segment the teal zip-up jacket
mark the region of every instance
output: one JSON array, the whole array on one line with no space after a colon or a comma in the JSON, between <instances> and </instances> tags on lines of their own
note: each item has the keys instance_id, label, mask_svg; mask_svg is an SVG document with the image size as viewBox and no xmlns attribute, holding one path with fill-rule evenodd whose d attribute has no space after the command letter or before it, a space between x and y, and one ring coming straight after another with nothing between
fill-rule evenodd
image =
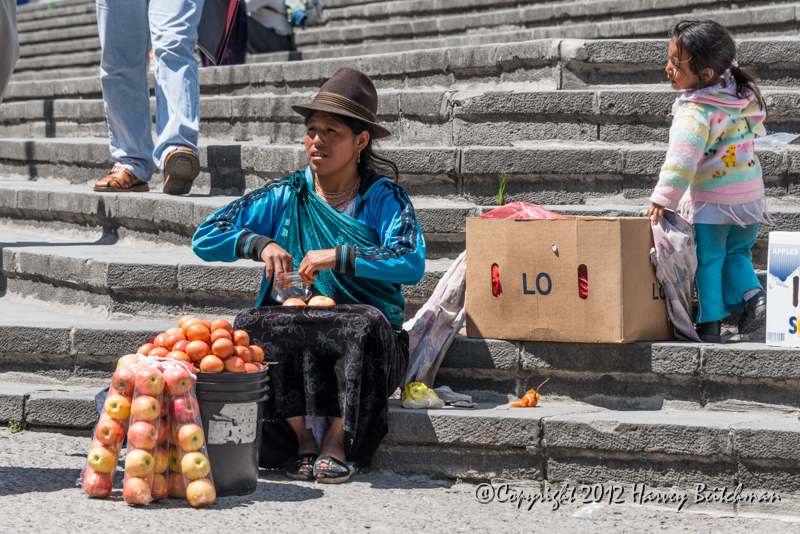
<instances>
[{"instance_id":1,"label":"teal zip-up jacket","mask_svg":"<svg viewBox=\"0 0 800 534\"><path fill-rule=\"evenodd\" d=\"M387 178L371 173L362 179L355 205L354 218L374 229L380 237L380 247L364 248L344 244L337 246L335 270L352 275L402 285L415 285L422 279L425 269L425 242L413 207L404 189ZM232 262L242 258L260 261L261 252L270 243L278 240L278 233L290 195L294 194L290 186L291 175L266 184L214 213L196 231L192 241L193 251L205 261ZM313 192L313 177L310 167L306 167L305 176L309 189ZM260 299L264 297L266 288L262 286ZM296 265L303 259L293 258Z\"/></svg>"}]
</instances>

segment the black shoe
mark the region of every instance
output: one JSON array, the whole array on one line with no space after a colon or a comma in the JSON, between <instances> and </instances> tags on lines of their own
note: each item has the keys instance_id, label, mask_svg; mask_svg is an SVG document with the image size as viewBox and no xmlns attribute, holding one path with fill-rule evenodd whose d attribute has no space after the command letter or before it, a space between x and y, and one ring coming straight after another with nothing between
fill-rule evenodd
<instances>
[{"instance_id":1,"label":"black shoe","mask_svg":"<svg viewBox=\"0 0 800 534\"><path fill-rule=\"evenodd\" d=\"M740 334L749 332L760 326L760 322L764 317L766 313L766 294L764 290L759 290L756 294L746 301L740 318L738 324L738 329Z\"/></svg>"},{"instance_id":2,"label":"black shoe","mask_svg":"<svg viewBox=\"0 0 800 534\"><path fill-rule=\"evenodd\" d=\"M288 460L285 465L285 470L287 477L296 480L312 480L314 464L318 458L318 454L309 453L304 454L300 454Z\"/></svg>"},{"instance_id":3,"label":"black shoe","mask_svg":"<svg viewBox=\"0 0 800 534\"><path fill-rule=\"evenodd\" d=\"M696 330L702 342L707 343L721 343L721 320L703 323L698 323Z\"/></svg>"}]
</instances>

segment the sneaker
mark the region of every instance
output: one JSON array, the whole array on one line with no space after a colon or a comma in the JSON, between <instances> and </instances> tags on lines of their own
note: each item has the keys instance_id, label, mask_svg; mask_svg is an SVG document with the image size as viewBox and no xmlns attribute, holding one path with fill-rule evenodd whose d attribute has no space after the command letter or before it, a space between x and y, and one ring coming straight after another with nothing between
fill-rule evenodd
<instances>
[{"instance_id":1,"label":"sneaker","mask_svg":"<svg viewBox=\"0 0 800 534\"><path fill-rule=\"evenodd\" d=\"M171 195L180 195L189 193L191 189L194 179L198 176L200 168L199 157L190 148L180 147L172 151L165 160L164 167L165 182L163 188L164 193Z\"/></svg>"},{"instance_id":2,"label":"sneaker","mask_svg":"<svg viewBox=\"0 0 800 534\"><path fill-rule=\"evenodd\" d=\"M703 323L698 323L697 326L696 331L702 342L707 343L721 343L721 320Z\"/></svg>"},{"instance_id":3,"label":"sneaker","mask_svg":"<svg viewBox=\"0 0 800 534\"><path fill-rule=\"evenodd\" d=\"M756 329L760 326L761 320L766 316L766 294L764 290L760 290L752 297L746 301L740 318L738 324L738 329L740 334L747 333Z\"/></svg>"}]
</instances>

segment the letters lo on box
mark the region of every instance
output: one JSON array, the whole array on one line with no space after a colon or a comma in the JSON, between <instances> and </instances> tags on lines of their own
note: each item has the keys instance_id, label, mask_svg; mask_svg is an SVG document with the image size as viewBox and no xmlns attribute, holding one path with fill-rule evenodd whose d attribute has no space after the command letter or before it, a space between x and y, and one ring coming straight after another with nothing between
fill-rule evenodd
<instances>
[{"instance_id":1,"label":"letters lo on box","mask_svg":"<svg viewBox=\"0 0 800 534\"><path fill-rule=\"evenodd\" d=\"M790 347L800 347L800 330L798 330L798 317L800 317L800 232L769 232L767 297L766 340L768 345Z\"/></svg>"},{"instance_id":2,"label":"letters lo on box","mask_svg":"<svg viewBox=\"0 0 800 534\"><path fill-rule=\"evenodd\" d=\"M672 328L667 319L666 303L649 256L653 243L650 221L645 218L605 218L581 217L567 220L509 220L470 218L467 222L466 320L468 337L514 340L579 342L629 342L667 340L673 339ZM498 264L502 292L498 299L492 293L492 267ZM579 269L584 270L588 284L587 291L582 297L579 282Z\"/></svg>"}]
</instances>

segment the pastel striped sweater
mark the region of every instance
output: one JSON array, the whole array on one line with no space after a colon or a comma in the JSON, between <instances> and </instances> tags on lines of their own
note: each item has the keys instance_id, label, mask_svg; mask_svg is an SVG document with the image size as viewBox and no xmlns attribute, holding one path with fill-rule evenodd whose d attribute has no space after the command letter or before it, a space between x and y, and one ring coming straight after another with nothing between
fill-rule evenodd
<instances>
[{"instance_id":1,"label":"pastel striped sweater","mask_svg":"<svg viewBox=\"0 0 800 534\"><path fill-rule=\"evenodd\" d=\"M765 110L759 110L757 102L752 95L741 99L736 96L736 85L732 83L727 87L717 86L693 92L686 92L677 99L673 107L674 120L670 132L669 148L659 176L659 180L650 201L676 212L687 190L692 204L707 203L732 206L758 201L764 198L764 186L760 162L754 151L753 138L765 136L763 124L766 114Z\"/></svg>"}]
</instances>

